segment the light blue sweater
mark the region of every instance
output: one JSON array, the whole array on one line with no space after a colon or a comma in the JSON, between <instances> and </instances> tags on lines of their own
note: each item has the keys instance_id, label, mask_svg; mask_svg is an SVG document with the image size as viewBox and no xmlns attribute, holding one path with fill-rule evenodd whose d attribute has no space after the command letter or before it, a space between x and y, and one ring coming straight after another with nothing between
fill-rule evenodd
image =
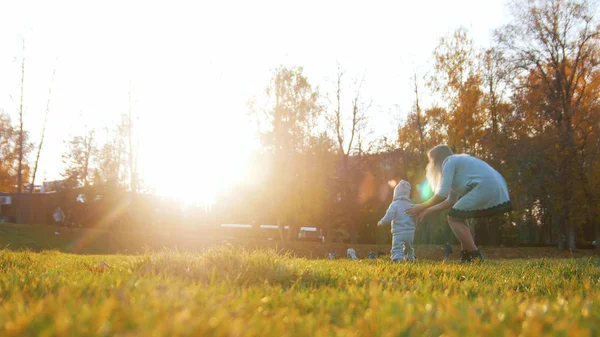
<instances>
[{"instance_id":1,"label":"light blue sweater","mask_svg":"<svg viewBox=\"0 0 600 337\"><path fill-rule=\"evenodd\" d=\"M392 233L406 233L415 231L415 224L412 218L404 213L405 211L413 205L410 199L411 184L403 180L394 188L394 197L384 217L378 222L382 225L392 222Z\"/></svg>"}]
</instances>

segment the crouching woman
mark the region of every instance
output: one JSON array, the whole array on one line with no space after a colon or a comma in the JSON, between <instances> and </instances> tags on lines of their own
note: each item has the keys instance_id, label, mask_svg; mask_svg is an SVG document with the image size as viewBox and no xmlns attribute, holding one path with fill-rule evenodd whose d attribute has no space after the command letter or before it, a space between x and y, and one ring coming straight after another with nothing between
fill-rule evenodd
<instances>
[{"instance_id":1,"label":"crouching woman","mask_svg":"<svg viewBox=\"0 0 600 337\"><path fill-rule=\"evenodd\" d=\"M483 260L483 256L476 246L469 228L466 223L466 219L488 217L512 211L512 207L506 182L502 175L483 160L464 154L454 155L449 147L445 145L438 145L428 152L429 161L426 172L427 180L435 193L432 198L421 204L416 204L405 212L420 222L427 215L450 209L448 216L448 222L452 230L462 247L461 262L471 262L476 258Z\"/></svg>"}]
</instances>

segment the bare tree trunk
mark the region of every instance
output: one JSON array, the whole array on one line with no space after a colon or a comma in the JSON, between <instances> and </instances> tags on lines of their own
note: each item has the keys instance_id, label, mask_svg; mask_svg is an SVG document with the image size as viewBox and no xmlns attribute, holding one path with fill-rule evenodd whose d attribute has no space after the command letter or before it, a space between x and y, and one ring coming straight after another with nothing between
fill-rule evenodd
<instances>
[{"instance_id":1,"label":"bare tree trunk","mask_svg":"<svg viewBox=\"0 0 600 337\"><path fill-rule=\"evenodd\" d=\"M25 63L25 41L23 40L22 69L21 76L22 74L21 83L20 97L19 114L19 123L18 152L18 161L17 184L17 192L18 194L22 193L23 177L22 178L23 164L23 144L24 140L23 129L23 99L24 85Z\"/></svg>"},{"instance_id":2,"label":"bare tree trunk","mask_svg":"<svg viewBox=\"0 0 600 337\"><path fill-rule=\"evenodd\" d=\"M133 127L131 101L131 92L129 92L128 99L129 97L128 116L128 144L129 148L128 155L129 162L130 184L130 188L133 193L137 193L137 174L135 165L134 161L133 135Z\"/></svg>"},{"instance_id":3,"label":"bare tree trunk","mask_svg":"<svg viewBox=\"0 0 600 337\"><path fill-rule=\"evenodd\" d=\"M576 232L574 227L569 225L567 235L567 240L568 246L570 251L575 251L576 249Z\"/></svg>"},{"instance_id":4,"label":"bare tree trunk","mask_svg":"<svg viewBox=\"0 0 600 337\"><path fill-rule=\"evenodd\" d=\"M488 244L492 246L497 246L499 245L500 227L500 218L497 216L491 217L493 218L488 219L486 224L488 229L487 231L488 239Z\"/></svg>"},{"instance_id":5,"label":"bare tree trunk","mask_svg":"<svg viewBox=\"0 0 600 337\"><path fill-rule=\"evenodd\" d=\"M571 237L574 233L571 222L572 198L572 186L573 182L571 168L574 158L573 153L575 149L573 145L573 134L570 115L570 105L563 102L562 109L556 112L555 120L559 135L558 154L559 158L559 175L563 180L560 186L560 194L562 201L560 213L560 237L559 250L565 250L565 243L570 250L575 250L575 239ZM558 91L562 91L561 86L558 84ZM558 72L557 78L561 75Z\"/></svg>"},{"instance_id":6,"label":"bare tree trunk","mask_svg":"<svg viewBox=\"0 0 600 337\"><path fill-rule=\"evenodd\" d=\"M595 226L595 230L596 252L599 256L600 254L600 224L596 222Z\"/></svg>"},{"instance_id":7,"label":"bare tree trunk","mask_svg":"<svg viewBox=\"0 0 600 337\"><path fill-rule=\"evenodd\" d=\"M548 242L547 233L548 224L550 223L548 215L548 212L545 208L541 219L542 220L541 225L541 226L538 230L539 235L537 243L540 244L545 244Z\"/></svg>"},{"instance_id":8,"label":"bare tree trunk","mask_svg":"<svg viewBox=\"0 0 600 337\"><path fill-rule=\"evenodd\" d=\"M359 83L355 94L352 101L352 120L349 138L347 144L344 144L346 140L344 132L344 126L341 108L341 80L343 72L338 65L337 81L336 84L336 109L332 121L333 131L335 132L339 153L342 158L342 172L340 180L341 186L340 186L342 201L342 210L344 214L344 224L351 234L352 241L356 241L356 227L354 214L355 202L351 195L350 184L350 156L353 150L355 139L360 137L360 124L364 119L363 112L359 106L360 102L360 95L364 79Z\"/></svg>"},{"instance_id":9,"label":"bare tree trunk","mask_svg":"<svg viewBox=\"0 0 600 337\"><path fill-rule=\"evenodd\" d=\"M568 249L572 251L576 250L575 242L576 242L575 234L575 229L571 220L571 212L573 208L572 202L573 192L573 186L574 181L572 171L571 169L575 159L574 153L576 153L574 144L573 143L573 131L571 125L571 120L568 116L564 121L564 129L565 127L563 142L562 146L565 152L563 153L562 174L564 181L562 185L563 187L563 216L565 223L564 227L567 244ZM565 115L569 116L570 112Z\"/></svg>"},{"instance_id":10,"label":"bare tree trunk","mask_svg":"<svg viewBox=\"0 0 600 337\"><path fill-rule=\"evenodd\" d=\"M341 185L342 199L342 209L343 213L344 225L347 226L349 232L352 233L355 227L353 223L354 217L352 213L354 209L351 199L350 181L349 176L350 171L349 164L349 155L343 152L342 165Z\"/></svg>"},{"instance_id":11,"label":"bare tree trunk","mask_svg":"<svg viewBox=\"0 0 600 337\"><path fill-rule=\"evenodd\" d=\"M47 119L49 112L49 106L51 98L52 88L54 81L55 75L55 71L54 69L52 76L51 84L49 90L49 94L47 102L46 108L43 125L40 142L38 146L35 163L33 171L31 183L32 187L30 192L33 193L34 189L35 181L38 168L39 161L41 154L42 147L44 142L46 126L47 124Z\"/></svg>"},{"instance_id":12,"label":"bare tree trunk","mask_svg":"<svg viewBox=\"0 0 600 337\"><path fill-rule=\"evenodd\" d=\"M425 153L424 134L424 124L422 120L421 111L419 100L419 89L416 72L415 73L413 79L413 87L415 95L415 106L416 122L420 140L420 144L419 148L422 154Z\"/></svg>"},{"instance_id":13,"label":"bare tree trunk","mask_svg":"<svg viewBox=\"0 0 600 337\"><path fill-rule=\"evenodd\" d=\"M553 226L556 232L555 233L557 237L557 241L558 249L559 251L563 251L565 248L565 236L564 236L562 228L563 224L560 223L560 220L558 220L556 215L553 215L552 220L554 226Z\"/></svg>"},{"instance_id":14,"label":"bare tree trunk","mask_svg":"<svg viewBox=\"0 0 600 337\"><path fill-rule=\"evenodd\" d=\"M92 130L86 137L86 145L85 143L86 148L85 159L83 176L84 186L86 189L89 185L88 178L89 172L89 162L92 155L93 144L94 136L94 130Z\"/></svg>"}]
</instances>

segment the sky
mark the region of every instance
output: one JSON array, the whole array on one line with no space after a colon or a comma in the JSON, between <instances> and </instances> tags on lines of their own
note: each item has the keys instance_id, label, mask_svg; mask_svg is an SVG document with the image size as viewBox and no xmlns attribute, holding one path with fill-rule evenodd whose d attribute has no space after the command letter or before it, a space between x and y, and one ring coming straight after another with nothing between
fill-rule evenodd
<instances>
[{"instance_id":1,"label":"sky","mask_svg":"<svg viewBox=\"0 0 600 337\"><path fill-rule=\"evenodd\" d=\"M370 129L375 136L394 135L398 122L411 108L413 101L410 79L415 71L421 78L431 70L433 51L441 38L461 26L467 27L478 46L489 46L493 30L509 20L504 0L414 1L266 1L58 1L1 1L0 9L0 108L17 120L20 92L22 45L25 40L24 124L35 144L40 138L43 118L51 87L49 118L37 182L60 178L65 140L94 128L101 139L116 124L121 113L127 112L129 91L140 140L140 170L145 182L161 194L176 196L184 194L207 201L220 189L233 182L249 179L244 168L250 152L257 145L255 125L249 122L247 102L254 97L261 97L275 68L279 66L302 66L309 80L323 95L332 94L338 63L344 71L348 101L353 80L364 78L363 99L372 103L368 112ZM427 102L429 97L425 92L421 99Z\"/></svg>"}]
</instances>

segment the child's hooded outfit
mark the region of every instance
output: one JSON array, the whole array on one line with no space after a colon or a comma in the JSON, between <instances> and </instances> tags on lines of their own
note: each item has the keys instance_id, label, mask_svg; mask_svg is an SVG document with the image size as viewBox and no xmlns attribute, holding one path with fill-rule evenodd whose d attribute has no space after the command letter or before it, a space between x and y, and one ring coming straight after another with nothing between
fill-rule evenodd
<instances>
[{"instance_id":1,"label":"child's hooded outfit","mask_svg":"<svg viewBox=\"0 0 600 337\"><path fill-rule=\"evenodd\" d=\"M413 245L415 229L415 223L411 217L405 214L405 211L413 205L410 199L411 184L403 180L394 188L393 199L384 217L381 219L380 224L386 224L392 222L391 231L393 235L392 243L391 258L393 261L406 260L415 260L415 253Z\"/></svg>"}]
</instances>

